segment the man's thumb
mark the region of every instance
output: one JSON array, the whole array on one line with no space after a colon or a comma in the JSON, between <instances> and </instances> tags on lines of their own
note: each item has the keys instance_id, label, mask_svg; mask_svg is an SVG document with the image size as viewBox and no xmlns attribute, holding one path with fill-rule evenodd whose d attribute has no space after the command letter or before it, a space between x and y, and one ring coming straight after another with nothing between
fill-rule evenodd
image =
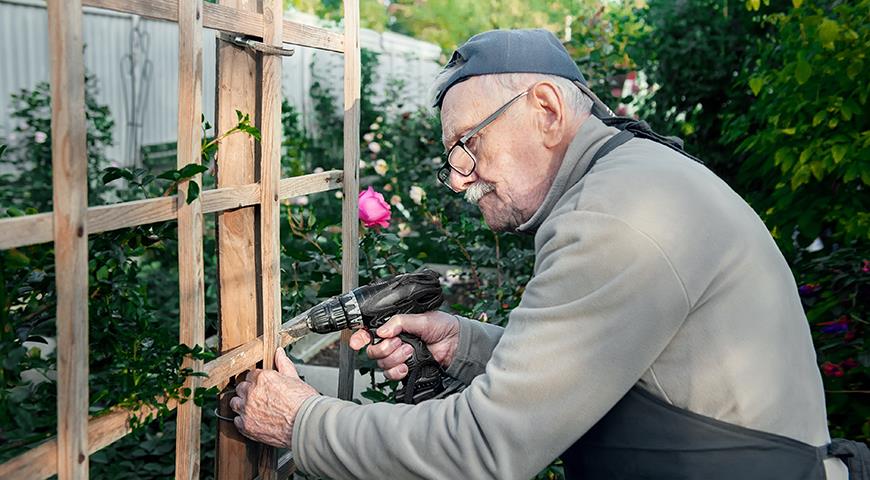
<instances>
[{"instance_id":1,"label":"man's thumb","mask_svg":"<svg viewBox=\"0 0 870 480\"><path fill-rule=\"evenodd\" d=\"M288 357L284 349L279 347L276 352L275 359L275 366L278 372L283 376L298 377L298 374L292 362Z\"/></svg>"}]
</instances>

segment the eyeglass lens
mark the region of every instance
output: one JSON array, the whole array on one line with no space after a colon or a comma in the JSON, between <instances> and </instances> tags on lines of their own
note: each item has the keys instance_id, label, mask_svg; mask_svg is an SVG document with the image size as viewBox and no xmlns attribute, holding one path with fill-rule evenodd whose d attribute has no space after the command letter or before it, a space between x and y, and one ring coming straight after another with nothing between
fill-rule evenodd
<instances>
[{"instance_id":1,"label":"eyeglass lens","mask_svg":"<svg viewBox=\"0 0 870 480\"><path fill-rule=\"evenodd\" d=\"M459 173L466 176L471 174L476 163L467 150L463 145L457 145L457 147L452 150L448 159L449 164Z\"/></svg>"}]
</instances>

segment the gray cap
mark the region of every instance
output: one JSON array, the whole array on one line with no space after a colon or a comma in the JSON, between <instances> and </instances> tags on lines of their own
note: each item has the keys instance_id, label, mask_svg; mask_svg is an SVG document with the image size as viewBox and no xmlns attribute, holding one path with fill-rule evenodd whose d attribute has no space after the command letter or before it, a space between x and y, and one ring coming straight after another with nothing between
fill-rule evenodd
<instances>
[{"instance_id":1,"label":"gray cap","mask_svg":"<svg viewBox=\"0 0 870 480\"><path fill-rule=\"evenodd\" d=\"M566 78L574 82L581 90L590 95L596 104L593 113L602 109L609 113L609 109L590 91L586 80L565 48L551 32L543 29L521 29L517 30L492 30L475 35L457 49L444 69L456 68L436 93L434 107L440 107L447 92L451 87L473 76L504 73L536 73L554 75Z\"/></svg>"}]
</instances>

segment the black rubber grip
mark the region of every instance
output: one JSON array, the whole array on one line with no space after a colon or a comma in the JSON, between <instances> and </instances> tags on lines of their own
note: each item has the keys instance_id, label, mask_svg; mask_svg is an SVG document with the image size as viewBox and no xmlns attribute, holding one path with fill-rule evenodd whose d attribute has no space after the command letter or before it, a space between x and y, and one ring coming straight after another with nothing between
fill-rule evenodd
<instances>
[{"instance_id":1,"label":"black rubber grip","mask_svg":"<svg viewBox=\"0 0 870 480\"><path fill-rule=\"evenodd\" d=\"M395 393L395 400L400 403L415 404L435 397L445 389L442 379L444 374L443 369L420 338L406 333L402 333L398 336L403 342L413 346L414 352L411 357L405 362L408 367L408 375L401 380L402 385Z\"/></svg>"}]
</instances>

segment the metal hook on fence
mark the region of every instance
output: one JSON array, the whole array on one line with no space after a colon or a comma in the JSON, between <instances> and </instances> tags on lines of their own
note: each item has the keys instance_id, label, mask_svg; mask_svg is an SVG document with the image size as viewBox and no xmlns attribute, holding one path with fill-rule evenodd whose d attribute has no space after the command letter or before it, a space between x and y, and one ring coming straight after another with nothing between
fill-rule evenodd
<instances>
[{"instance_id":1,"label":"metal hook on fence","mask_svg":"<svg viewBox=\"0 0 870 480\"><path fill-rule=\"evenodd\" d=\"M214 409L214 414L219 420L226 421L233 423L235 418L221 415L219 412L220 407L219 406ZM221 396L228 394L234 394L236 391L236 389L230 389L225 391L218 394L219 400Z\"/></svg>"},{"instance_id":2,"label":"metal hook on fence","mask_svg":"<svg viewBox=\"0 0 870 480\"><path fill-rule=\"evenodd\" d=\"M295 50L276 46L268 45L262 42L240 35L221 33L219 39L226 42L231 43L237 46L247 48L261 53L270 55L291 56L295 53Z\"/></svg>"}]
</instances>

